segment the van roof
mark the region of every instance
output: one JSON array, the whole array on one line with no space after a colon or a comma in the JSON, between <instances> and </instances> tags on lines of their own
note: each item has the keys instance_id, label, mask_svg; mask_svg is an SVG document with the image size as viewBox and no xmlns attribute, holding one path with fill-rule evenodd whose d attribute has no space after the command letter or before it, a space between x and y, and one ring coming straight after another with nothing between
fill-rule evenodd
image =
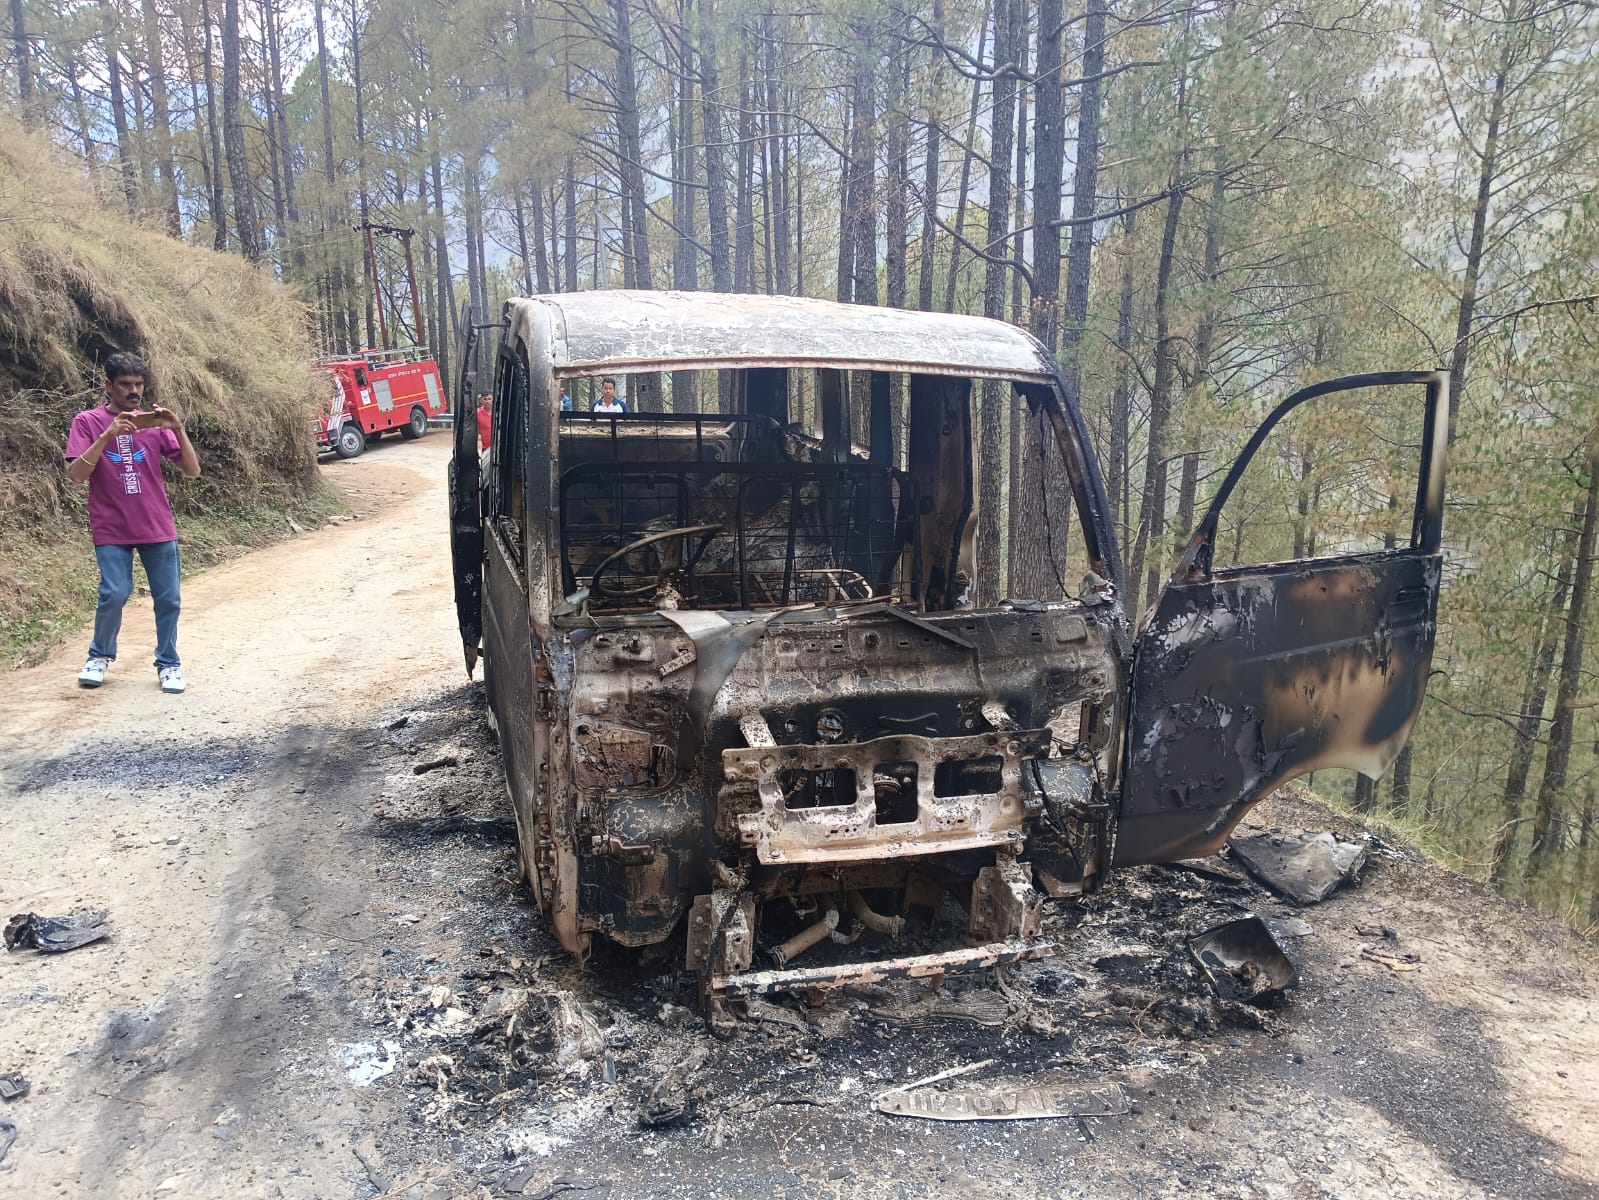
<instances>
[{"instance_id":1,"label":"van roof","mask_svg":"<svg viewBox=\"0 0 1599 1200\"><path fill-rule=\"evenodd\" d=\"M551 362L558 375L581 375L603 370L622 374L679 367L836 366L1049 381L1053 374L1048 356L1034 337L1014 326L987 318L846 304L800 297L669 291L605 290L524 297L506 302L506 326L533 345L533 329L548 312Z\"/></svg>"}]
</instances>

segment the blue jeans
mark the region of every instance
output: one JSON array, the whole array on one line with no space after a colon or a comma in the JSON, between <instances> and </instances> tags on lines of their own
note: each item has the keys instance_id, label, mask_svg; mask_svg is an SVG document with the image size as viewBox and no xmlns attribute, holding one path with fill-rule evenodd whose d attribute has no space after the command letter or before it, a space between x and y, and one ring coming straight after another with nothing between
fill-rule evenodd
<instances>
[{"instance_id":1,"label":"blue jeans","mask_svg":"<svg viewBox=\"0 0 1599 1200\"><path fill-rule=\"evenodd\" d=\"M178 544L176 540L135 546L123 545L105 545L94 548L101 578L89 657L117 658L117 638L122 621L123 609L133 590L133 553L137 550L147 576L154 607L157 643L154 665L158 668L180 665L176 649L176 634L180 605L180 562Z\"/></svg>"}]
</instances>

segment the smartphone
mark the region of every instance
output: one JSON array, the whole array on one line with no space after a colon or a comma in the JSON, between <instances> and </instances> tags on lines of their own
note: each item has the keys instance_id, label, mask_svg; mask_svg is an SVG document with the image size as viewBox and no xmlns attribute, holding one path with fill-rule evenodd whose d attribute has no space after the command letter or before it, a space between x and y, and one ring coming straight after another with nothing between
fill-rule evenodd
<instances>
[{"instance_id":1,"label":"smartphone","mask_svg":"<svg viewBox=\"0 0 1599 1200\"><path fill-rule=\"evenodd\" d=\"M161 414L145 412L131 414L136 428L141 429L164 427L166 423L165 417Z\"/></svg>"}]
</instances>

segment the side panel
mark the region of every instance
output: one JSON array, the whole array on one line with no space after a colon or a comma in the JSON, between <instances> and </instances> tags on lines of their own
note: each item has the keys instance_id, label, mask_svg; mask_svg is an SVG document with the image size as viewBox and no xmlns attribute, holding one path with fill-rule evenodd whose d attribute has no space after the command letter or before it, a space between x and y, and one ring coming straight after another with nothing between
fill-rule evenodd
<instances>
[{"instance_id":1,"label":"side panel","mask_svg":"<svg viewBox=\"0 0 1599 1200\"><path fill-rule=\"evenodd\" d=\"M494 435L489 470L487 539L484 569L483 635L488 699L497 720L507 779L518 824L524 867L530 869L530 883L538 890L536 875L539 762L534 729L535 688L528 582L526 436L529 421L528 372L516 351L502 345L496 369ZM460 422L476 431L476 418Z\"/></svg>"}]
</instances>

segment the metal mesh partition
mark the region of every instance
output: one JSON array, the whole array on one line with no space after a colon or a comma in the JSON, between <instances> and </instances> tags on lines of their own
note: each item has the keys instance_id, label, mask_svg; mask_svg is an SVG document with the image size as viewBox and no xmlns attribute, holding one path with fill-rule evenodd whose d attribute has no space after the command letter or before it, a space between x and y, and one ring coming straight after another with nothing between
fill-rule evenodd
<instances>
[{"instance_id":1,"label":"metal mesh partition","mask_svg":"<svg viewBox=\"0 0 1599 1200\"><path fill-rule=\"evenodd\" d=\"M816 462L814 444L761 417L645 415L609 418L580 414L562 418L562 467L559 490L562 563L565 591L588 588L590 609L618 611L677 606L718 609L746 609L884 599L916 603L920 564L913 487L903 471L858 461Z\"/></svg>"}]
</instances>

